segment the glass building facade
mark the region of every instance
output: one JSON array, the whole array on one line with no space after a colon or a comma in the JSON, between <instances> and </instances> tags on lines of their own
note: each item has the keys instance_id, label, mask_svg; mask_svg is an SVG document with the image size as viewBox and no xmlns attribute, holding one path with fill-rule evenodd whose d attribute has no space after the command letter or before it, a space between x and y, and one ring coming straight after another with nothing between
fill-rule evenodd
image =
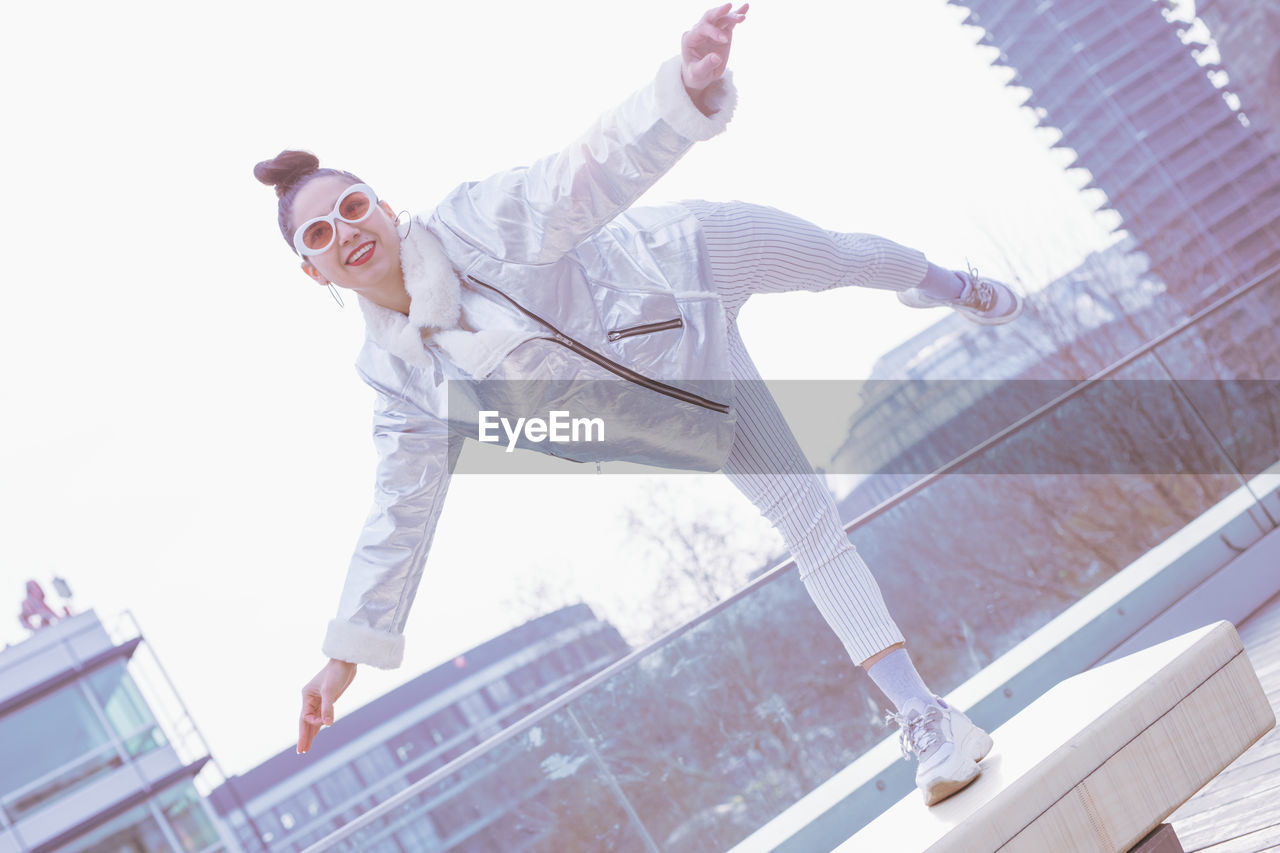
<instances>
[{"instance_id":1,"label":"glass building facade","mask_svg":"<svg viewBox=\"0 0 1280 853\"><path fill-rule=\"evenodd\" d=\"M1251 124L1267 137L1273 149L1280 150L1280 5L1272 0L1198 0L1195 11L1218 46L1224 64L1230 73L1230 88L1239 94L1241 105Z\"/></svg>"},{"instance_id":2,"label":"glass building facade","mask_svg":"<svg viewBox=\"0 0 1280 853\"><path fill-rule=\"evenodd\" d=\"M281 853L301 850L447 764L627 653L629 648L615 628L597 619L587 605L574 605L540 617L476 647L350 713L320 737L305 760L300 760L293 746L214 791L211 800L246 851ZM522 786L500 760L474 763L432 794L433 799L363 844L368 853L508 849L489 837L542 787L537 777Z\"/></svg>"},{"instance_id":3,"label":"glass building facade","mask_svg":"<svg viewBox=\"0 0 1280 853\"><path fill-rule=\"evenodd\" d=\"M165 733L130 672L130 662L143 639L138 635L122 643L114 642L92 611L59 620L35 632L30 639L0 651L0 853L216 853L238 849L226 845L193 781L208 762L208 756L184 759Z\"/></svg>"},{"instance_id":4,"label":"glass building facade","mask_svg":"<svg viewBox=\"0 0 1280 853\"><path fill-rule=\"evenodd\" d=\"M971 11L964 21L985 31L979 43L999 50L994 63L1014 69L1009 85L1030 91L1025 104L1037 113L1040 124L1062 132L1055 146L1075 151L1074 166L1093 175L1089 187L1101 190L1160 278L1168 284L1170 294L1192 311L1280 265L1280 158L1213 74L1231 67L1197 61L1207 48L1186 23L1172 17L1172 0L1045 0L1036 4L1016 0L948 0Z\"/></svg>"}]
</instances>

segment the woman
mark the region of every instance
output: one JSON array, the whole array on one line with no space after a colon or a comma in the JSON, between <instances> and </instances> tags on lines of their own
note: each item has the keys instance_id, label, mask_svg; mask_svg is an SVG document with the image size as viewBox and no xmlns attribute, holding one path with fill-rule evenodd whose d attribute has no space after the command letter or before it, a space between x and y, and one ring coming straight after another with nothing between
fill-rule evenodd
<instances>
[{"instance_id":1,"label":"woman","mask_svg":"<svg viewBox=\"0 0 1280 853\"><path fill-rule=\"evenodd\" d=\"M734 28L748 11L727 4L708 11L682 39L681 55L663 65L654 81L603 117L576 143L531 165L459 187L429 214L398 224L390 207L354 174L319 167L310 153L290 151L256 165L255 176L278 191L280 229L314 282L357 292L368 333L356 367L378 396L374 435L380 457L375 504L353 556L339 609L322 646L330 662L305 686L297 751L306 752L361 663L395 668L402 658L404 628L462 436L485 439L486 413L575 410L605 424L612 441L553 446L527 433L512 442L576 459L614 458L724 472L780 530L813 599L848 651L894 703L904 752L920 757L916 781L930 805L973 781L992 742L983 732L927 689L913 667L874 580L844 533L832 497L812 471L760 379L737 332L736 315L750 293L856 285L890 289L911 306L950 305L980 323L1007 323L1022 310L1019 296L1002 284L932 266L920 253L875 236L831 233L780 211L738 203L689 202L663 207L628 209L697 140L712 137L726 126L736 98L726 67Z\"/></svg>"}]
</instances>

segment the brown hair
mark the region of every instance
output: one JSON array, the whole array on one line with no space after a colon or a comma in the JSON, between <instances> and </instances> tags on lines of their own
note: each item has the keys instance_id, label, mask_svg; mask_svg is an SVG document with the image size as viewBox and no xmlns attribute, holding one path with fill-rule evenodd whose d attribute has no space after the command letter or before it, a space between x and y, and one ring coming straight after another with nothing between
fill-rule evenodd
<instances>
[{"instance_id":1,"label":"brown hair","mask_svg":"<svg viewBox=\"0 0 1280 853\"><path fill-rule=\"evenodd\" d=\"M290 223L294 199L303 186L314 178L331 175L347 178L352 184L364 183L360 178L349 172L328 168L320 168L318 158L310 152L286 149L273 158L256 163L253 171L256 179L266 185L274 187L278 198L278 223L282 234L288 245L293 249L293 236Z\"/></svg>"}]
</instances>

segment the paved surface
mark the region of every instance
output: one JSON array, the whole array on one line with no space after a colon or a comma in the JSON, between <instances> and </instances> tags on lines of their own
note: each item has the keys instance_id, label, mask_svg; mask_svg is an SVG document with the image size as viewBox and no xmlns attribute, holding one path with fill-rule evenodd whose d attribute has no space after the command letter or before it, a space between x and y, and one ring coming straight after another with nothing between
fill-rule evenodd
<instances>
[{"instance_id":1,"label":"paved surface","mask_svg":"<svg viewBox=\"0 0 1280 853\"><path fill-rule=\"evenodd\" d=\"M1185 851L1205 851L1209 853L1257 853L1261 851L1280 851L1280 727L1276 727L1169 818L1175 829ZM1280 596L1276 596L1237 628L1246 650L1273 707L1280 717Z\"/></svg>"}]
</instances>

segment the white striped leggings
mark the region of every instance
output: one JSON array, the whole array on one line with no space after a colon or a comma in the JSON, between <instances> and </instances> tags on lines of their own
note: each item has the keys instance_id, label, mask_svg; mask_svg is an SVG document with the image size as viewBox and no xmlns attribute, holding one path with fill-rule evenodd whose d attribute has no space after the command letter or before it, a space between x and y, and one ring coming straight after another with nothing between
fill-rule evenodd
<instances>
[{"instance_id":1,"label":"white striped leggings","mask_svg":"<svg viewBox=\"0 0 1280 853\"><path fill-rule=\"evenodd\" d=\"M726 311L731 372L735 381L735 405L738 415L736 438L722 471L781 533L807 591L856 664L904 639L887 609L877 583L845 533L833 499L819 476L813 473L796 440L746 350L737 326L738 312L751 294L800 290L819 291L847 285L903 290L921 283L928 265L922 253L873 235L831 232L776 209L738 202L681 202L700 222L715 283Z\"/></svg>"}]
</instances>

